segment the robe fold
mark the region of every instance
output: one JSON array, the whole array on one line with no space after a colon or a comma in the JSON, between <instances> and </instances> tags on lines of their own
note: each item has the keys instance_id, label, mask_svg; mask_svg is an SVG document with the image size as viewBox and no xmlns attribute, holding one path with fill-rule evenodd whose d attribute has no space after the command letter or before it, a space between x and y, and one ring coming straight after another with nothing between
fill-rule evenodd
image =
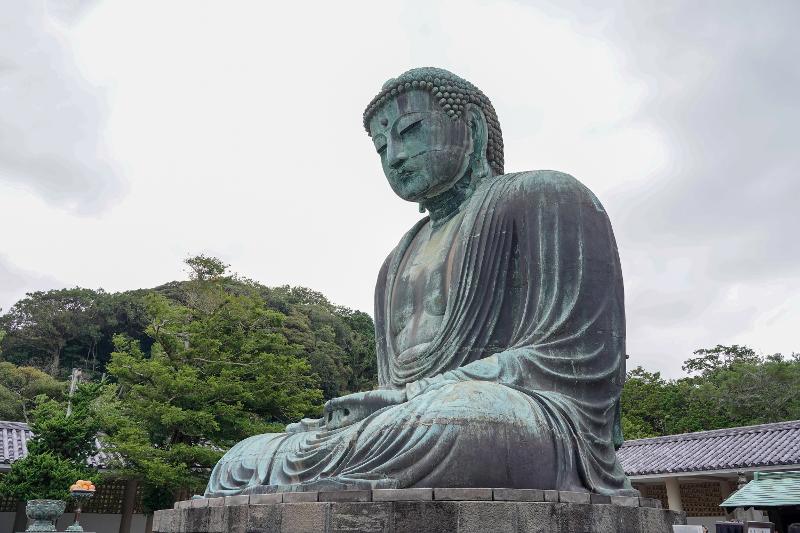
<instances>
[{"instance_id":1,"label":"robe fold","mask_svg":"<svg viewBox=\"0 0 800 533\"><path fill-rule=\"evenodd\" d=\"M619 428L619 398L625 375L625 327L622 277L615 240L607 214L595 196L572 176L552 171L537 171L486 178L462 207L463 216L456 234L454 260L450 268L447 304L439 331L423 352L405 360L395 350L392 334L392 296L404 255L421 229L431 222L425 217L408 232L383 264L376 287L375 316L380 388L405 388L409 401L379 410L356 424L333 430L317 428L283 434L258 435L235 445L215 467L205 494L211 496L278 490L300 490L316 486L419 487L501 487L587 490L603 494L635 494L616 458L615 447L622 443Z\"/></svg>"}]
</instances>

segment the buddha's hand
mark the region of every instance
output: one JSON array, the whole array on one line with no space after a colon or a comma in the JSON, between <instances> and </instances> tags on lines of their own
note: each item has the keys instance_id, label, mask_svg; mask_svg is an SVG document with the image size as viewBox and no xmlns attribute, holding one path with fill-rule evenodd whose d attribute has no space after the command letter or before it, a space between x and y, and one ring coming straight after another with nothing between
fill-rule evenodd
<instances>
[{"instance_id":1,"label":"buddha's hand","mask_svg":"<svg viewBox=\"0 0 800 533\"><path fill-rule=\"evenodd\" d=\"M291 434L319 430L324 424L324 419L321 418L317 419L313 419L304 418L300 422L287 425L284 432Z\"/></svg>"},{"instance_id":2,"label":"buddha's hand","mask_svg":"<svg viewBox=\"0 0 800 533\"><path fill-rule=\"evenodd\" d=\"M382 390L360 392L329 400L325 405L323 415L326 429L335 429L349 425L364 419L368 416L386 407L403 403L407 401L406 390Z\"/></svg>"}]
</instances>

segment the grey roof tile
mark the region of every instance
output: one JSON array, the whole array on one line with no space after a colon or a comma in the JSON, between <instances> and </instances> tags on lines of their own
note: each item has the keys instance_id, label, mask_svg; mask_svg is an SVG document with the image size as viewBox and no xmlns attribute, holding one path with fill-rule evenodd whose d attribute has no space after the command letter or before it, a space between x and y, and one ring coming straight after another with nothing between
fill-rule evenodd
<instances>
[{"instance_id":1,"label":"grey roof tile","mask_svg":"<svg viewBox=\"0 0 800 533\"><path fill-rule=\"evenodd\" d=\"M633 476L718 470L748 469L758 467L800 464L800 420L794 421L733 428L626 441L617 453L626 475Z\"/></svg>"},{"instance_id":2,"label":"grey roof tile","mask_svg":"<svg viewBox=\"0 0 800 533\"><path fill-rule=\"evenodd\" d=\"M0 421L0 463L9 463L21 458L27 454L27 441L31 438L31 433L26 424L19 422L8 422Z\"/></svg>"}]
</instances>

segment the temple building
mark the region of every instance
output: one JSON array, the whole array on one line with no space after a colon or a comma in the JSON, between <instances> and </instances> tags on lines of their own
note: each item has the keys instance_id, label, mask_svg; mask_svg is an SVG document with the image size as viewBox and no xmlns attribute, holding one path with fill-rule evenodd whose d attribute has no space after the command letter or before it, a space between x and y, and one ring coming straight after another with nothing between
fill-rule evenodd
<instances>
[{"instance_id":1,"label":"temple building","mask_svg":"<svg viewBox=\"0 0 800 533\"><path fill-rule=\"evenodd\" d=\"M743 487L758 473L800 471L800 420L733 428L626 441L618 452L623 467L633 484L644 496L661 499L663 507L687 512L687 524L704 525L713 531L714 522L732 517L735 505L727 502L729 514L721 506L734 492ZM767 506L758 506L755 510L745 511L740 509L737 516L751 520L767 519ZM800 507L800 489L795 495L795 505Z\"/></svg>"}]
</instances>

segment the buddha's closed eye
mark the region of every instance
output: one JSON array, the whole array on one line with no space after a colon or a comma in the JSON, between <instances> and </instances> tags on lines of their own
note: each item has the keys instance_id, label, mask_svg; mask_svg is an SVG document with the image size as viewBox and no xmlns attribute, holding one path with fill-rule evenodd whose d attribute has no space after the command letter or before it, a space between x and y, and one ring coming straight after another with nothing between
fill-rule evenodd
<instances>
[{"instance_id":1,"label":"buddha's closed eye","mask_svg":"<svg viewBox=\"0 0 800 533\"><path fill-rule=\"evenodd\" d=\"M386 148L387 142L385 136L382 134L377 134L373 139L374 144L377 152L382 153Z\"/></svg>"},{"instance_id":2,"label":"buddha's closed eye","mask_svg":"<svg viewBox=\"0 0 800 533\"><path fill-rule=\"evenodd\" d=\"M406 123L400 125L398 133L402 135L409 133L417 129L422 123L423 117L418 117Z\"/></svg>"}]
</instances>

